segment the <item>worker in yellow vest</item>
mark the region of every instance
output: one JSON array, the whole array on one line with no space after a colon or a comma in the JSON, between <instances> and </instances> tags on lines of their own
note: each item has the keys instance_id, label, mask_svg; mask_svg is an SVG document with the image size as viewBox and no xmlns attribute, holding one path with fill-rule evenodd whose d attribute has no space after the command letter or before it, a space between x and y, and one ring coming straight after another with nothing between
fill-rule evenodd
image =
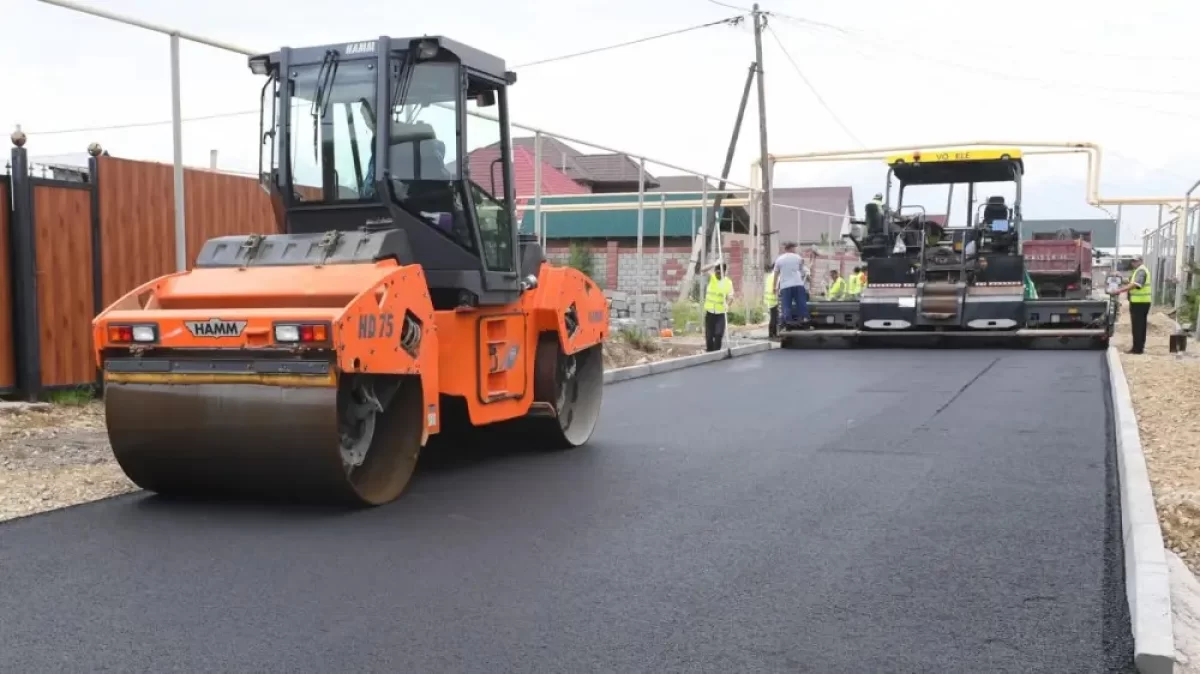
<instances>
[{"instance_id":1,"label":"worker in yellow vest","mask_svg":"<svg viewBox=\"0 0 1200 674\"><path fill-rule=\"evenodd\" d=\"M768 313L768 337L772 339L778 337L779 311L779 304L778 297L775 292L775 283L774 264L766 264L764 271L764 306Z\"/></svg>"},{"instance_id":2,"label":"worker in yellow vest","mask_svg":"<svg viewBox=\"0 0 1200 674\"><path fill-rule=\"evenodd\" d=\"M845 279L841 278L837 270L830 270L828 274L830 278L830 283L826 291L826 299L833 301L839 301L845 299L846 293L846 284Z\"/></svg>"},{"instance_id":3,"label":"worker in yellow vest","mask_svg":"<svg viewBox=\"0 0 1200 674\"><path fill-rule=\"evenodd\" d=\"M712 352L721 349L726 327L726 316L734 290L732 282L727 275L727 266L723 263L710 265L713 271L709 276L704 302L706 351Z\"/></svg>"},{"instance_id":4,"label":"worker in yellow vest","mask_svg":"<svg viewBox=\"0 0 1200 674\"><path fill-rule=\"evenodd\" d=\"M860 269L859 267L855 267L849 276L847 286L846 294L848 295L848 299L856 300L861 292L861 284Z\"/></svg>"},{"instance_id":5,"label":"worker in yellow vest","mask_svg":"<svg viewBox=\"0 0 1200 674\"><path fill-rule=\"evenodd\" d=\"M864 266L857 268L859 277L859 290L860 294L866 288L867 284L867 279L866 266Z\"/></svg>"},{"instance_id":6,"label":"worker in yellow vest","mask_svg":"<svg viewBox=\"0 0 1200 674\"><path fill-rule=\"evenodd\" d=\"M1144 350L1147 330L1148 314L1151 307L1153 286L1150 272L1145 266L1141 255L1136 255L1132 261L1134 270L1129 283L1110 291L1110 295L1128 294L1133 344L1128 353L1133 354L1142 354Z\"/></svg>"}]
</instances>

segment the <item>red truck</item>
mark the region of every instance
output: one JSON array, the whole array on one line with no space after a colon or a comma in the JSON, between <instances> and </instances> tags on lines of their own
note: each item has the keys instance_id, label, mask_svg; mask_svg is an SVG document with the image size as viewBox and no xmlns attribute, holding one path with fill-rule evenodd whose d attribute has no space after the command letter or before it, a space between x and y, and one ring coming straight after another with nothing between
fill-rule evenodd
<instances>
[{"instance_id":1,"label":"red truck","mask_svg":"<svg viewBox=\"0 0 1200 674\"><path fill-rule=\"evenodd\" d=\"M1091 232L1069 229L1056 232L1035 233L1032 239L1023 243L1023 255L1027 271L1037 290L1038 298L1061 298L1074 299L1090 297L1092 289L1093 248L1091 242Z\"/></svg>"}]
</instances>

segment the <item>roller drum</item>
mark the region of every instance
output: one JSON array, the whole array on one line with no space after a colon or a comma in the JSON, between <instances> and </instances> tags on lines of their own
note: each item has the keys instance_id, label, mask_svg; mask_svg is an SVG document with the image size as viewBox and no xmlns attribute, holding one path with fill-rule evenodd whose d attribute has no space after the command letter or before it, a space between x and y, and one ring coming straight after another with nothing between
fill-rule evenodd
<instances>
[{"instance_id":1,"label":"roller drum","mask_svg":"<svg viewBox=\"0 0 1200 674\"><path fill-rule=\"evenodd\" d=\"M384 413L378 415L365 459L359 466L348 466L343 458L337 388L316 386L304 387L236 383L159 384L110 382L106 388L106 417L113 454L128 477L141 488L167 495L196 496L229 496L377 505L397 498L410 478L416 463L423 432L419 386L402 386Z\"/></svg>"}]
</instances>

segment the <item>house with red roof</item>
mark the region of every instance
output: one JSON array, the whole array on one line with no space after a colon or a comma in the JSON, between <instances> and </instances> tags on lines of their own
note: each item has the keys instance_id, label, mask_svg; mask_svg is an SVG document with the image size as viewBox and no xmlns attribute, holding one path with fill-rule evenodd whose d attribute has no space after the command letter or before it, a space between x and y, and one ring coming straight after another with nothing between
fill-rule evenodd
<instances>
[{"instance_id":1,"label":"house with red roof","mask_svg":"<svg viewBox=\"0 0 1200 674\"><path fill-rule=\"evenodd\" d=\"M641 220L642 258L640 266L637 258L639 163L635 157L613 153L587 154L554 137L541 137L541 186L542 216L548 257L557 263L566 263L572 247L590 249L596 281L608 289L654 293L661 287L665 297L674 298L692 252L692 243L704 214L695 204L702 201L705 191L710 205L717 195L717 185L694 175L660 176L645 174L644 209ZM512 138L517 220L523 233L539 232L534 216L533 199L537 192L534 136ZM743 205L723 206L719 215L723 247L736 288L740 291L743 258L749 238L750 217ZM498 144L474 150L468 157L472 179L484 186L500 182ZM851 188L824 188L819 208L853 212ZM555 204L611 204L603 210L554 210ZM798 200L787 193L783 195L789 203ZM745 195L725 194L726 199Z\"/></svg>"}]
</instances>

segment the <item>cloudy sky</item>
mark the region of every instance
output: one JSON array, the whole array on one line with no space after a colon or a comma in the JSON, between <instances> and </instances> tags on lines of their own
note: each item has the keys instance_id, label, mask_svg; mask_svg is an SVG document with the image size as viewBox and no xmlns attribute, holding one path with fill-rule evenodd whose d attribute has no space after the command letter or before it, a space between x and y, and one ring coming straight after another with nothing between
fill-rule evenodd
<instances>
[{"instance_id":1,"label":"cloudy sky","mask_svg":"<svg viewBox=\"0 0 1200 674\"><path fill-rule=\"evenodd\" d=\"M1003 4L939 0L809 2L769 0L762 8L776 13L764 38L770 149L775 154L975 140L1092 141L1105 147L1102 192L1105 196L1180 194L1200 177L1200 54L1194 39L1200 3L1175 0L1068 2L1064 0L1009 0ZM258 50L372 39L379 35L444 34L504 57L521 78L512 95L514 120L714 174L720 171L753 44L750 26L718 26L582 57L523 67L527 63L714 21L742 13L743 3L706 0L571 0L567 2L444 0L427 4L389 0L290 0L284 3L237 0L84 0L107 9ZM25 129L34 157L79 153L94 140L120 157L171 161L168 39L162 36L31 0L0 0L0 16L10 28L0 43L0 127ZM260 84L239 55L184 42L182 60L185 163L205 166L216 149L220 168L253 172L257 166L257 108ZM1031 158L1027 167L1026 217L1106 217L1084 202L1085 160L1078 156ZM781 186L852 184L859 205L882 187L883 166L869 163L782 166L775 180ZM732 177L744 181L757 148L756 104L752 98ZM1154 208L1124 210L1123 236L1131 243L1155 218ZM651 173L680 173L651 164Z\"/></svg>"}]
</instances>

